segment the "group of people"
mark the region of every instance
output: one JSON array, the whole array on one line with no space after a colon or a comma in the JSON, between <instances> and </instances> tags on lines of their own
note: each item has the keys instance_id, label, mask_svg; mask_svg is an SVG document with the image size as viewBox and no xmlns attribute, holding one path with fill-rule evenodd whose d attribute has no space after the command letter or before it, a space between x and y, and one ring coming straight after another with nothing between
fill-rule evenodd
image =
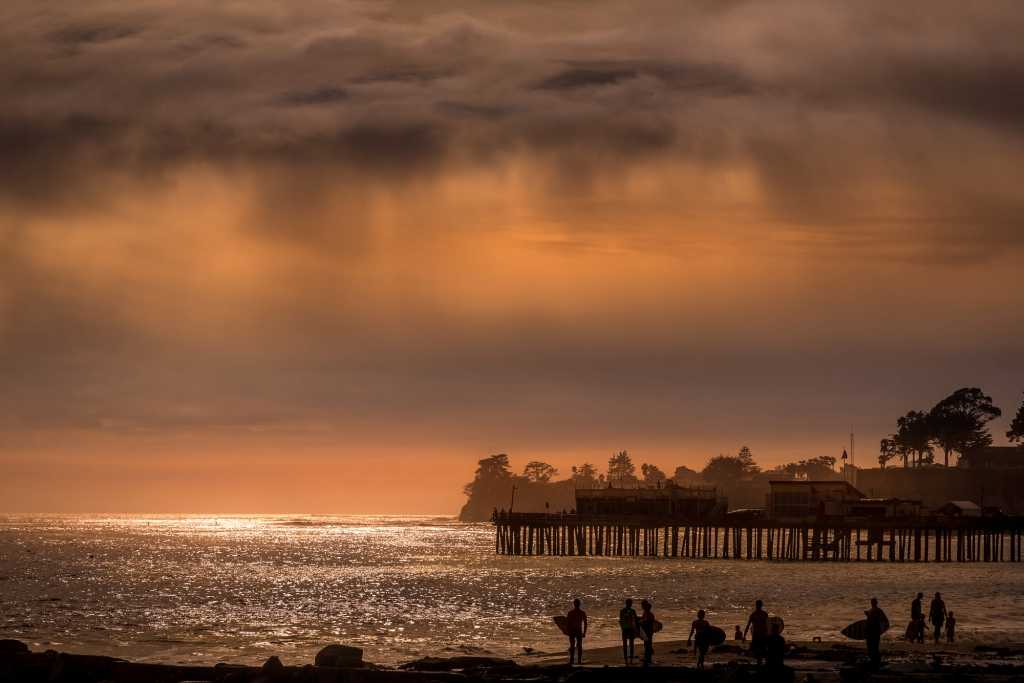
<instances>
[{"instance_id":1,"label":"group of people","mask_svg":"<svg viewBox=\"0 0 1024 683\"><path fill-rule=\"evenodd\" d=\"M735 641L745 641L750 634L750 653L759 665L766 662L770 667L782 667L786 644L781 634L781 620L770 618L761 600L757 600L743 630L737 625L734 632ZM626 599L618 620L621 632L623 659L627 666L635 661L635 642L639 637L643 642L643 666L652 664L654 635L662 629L653 612L651 602L645 599L640 602L641 614L637 615L632 599ZM868 654L873 665L881 665L880 644L881 636L889 627L889 620L875 598L871 598L869 609L865 611L862 635L866 642ZM708 621L706 611L701 608L692 624L687 640L687 647L693 645L698 668L703 668L707 653L716 636L719 643L725 636ZM569 664L583 664L583 641L588 629L587 614L581 609L581 600L575 599L566 619L569 642ZM940 593L936 592L929 608L927 619L932 625L935 643L940 642L944 628L948 643L955 642L956 619L952 611L948 611ZM925 639L926 619L923 609L923 593L919 592L911 605L911 619L906 636L909 641L923 643Z\"/></svg>"},{"instance_id":2,"label":"group of people","mask_svg":"<svg viewBox=\"0 0 1024 683\"><path fill-rule=\"evenodd\" d=\"M944 627L947 641L951 643L955 642L956 619L952 611L948 611L940 593L936 592L930 604L927 620L932 625L935 644L940 642ZM923 593L919 592L911 604L911 620L906 634L907 640L924 644L926 627L926 620L923 608Z\"/></svg>"},{"instance_id":3,"label":"group of people","mask_svg":"<svg viewBox=\"0 0 1024 683\"><path fill-rule=\"evenodd\" d=\"M656 620L650 600L641 600L641 615L637 614L631 598L627 598L619 614L619 622L624 663L628 666L635 661L635 642L638 637L643 641L643 666L651 665L654 652L654 635L662 625ZM781 634L781 622L771 623L762 601L758 599L743 632L736 626L736 640L746 640L747 633L751 635L750 652L760 666L764 661L770 666L782 666L785 650L785 641ZM579 599L575 599L566 619L566 629L569 640L569 665L583 663L583 640L587 635L588 619ZM713 642L715 629L707 619L706 610L700 609L692 623L686 646L693 645L698 668L703 668L707 653Z\"/></svg>"},{"instance_id":4,"label":"group of people","mask_svg":"<svg viewBox=\"0 0 1024 683\"><path fill-rule=\"evenodd\" d=\"M636 638L641 638L644 644L643 659L644 666L650 666L653 656L653 638L658 623L653 612L651 603L645 599L641 601L641 615L637 615L632 599L626 599L624 607L620 611L619 620L622 636L623 655L627 666L635 659L634 648ZM588 621L586 612L582 610L580 599L574 599L572 608L566 616L566 629L569 640L569 665L583 664L583 640L587 635Z\"/></svg>"}]
</instances>

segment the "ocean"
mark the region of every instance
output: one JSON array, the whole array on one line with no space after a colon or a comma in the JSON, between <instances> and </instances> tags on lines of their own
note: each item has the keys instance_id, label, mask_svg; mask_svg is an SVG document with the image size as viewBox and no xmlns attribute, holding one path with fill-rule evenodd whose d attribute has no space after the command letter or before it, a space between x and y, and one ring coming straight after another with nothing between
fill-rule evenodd
<instances>
[{"instance_id":1,"label":"ocean","mask_svg":"<svg viewBox=\"0 0 1024 683\"><path fill-rule=\"evenodd\" d=\"M305 664L326 643L339 642L363 647L370 662L394 663L428 655L489 654L504 656L533 651L560 651L566 646L550 617L566 611L573 597L581 598L592 622L589 646L617 644L616 614L624 597L650 598L665 629L660 638L685 638L697 608L707 609L711 622L731 632L760 597L770 612L783 616L789 639L840 640L840 628L860 617L874 595L900 632L914 594L941 591L957 617L960 636L988 641L1024 640L1024 564L783 563L680 559L505 557L495 555L493 533L489 525L463 524L446 517L0 515L0 637L21 639L33 647L148 661L192 663L258 663L275 654L288 664Z\"/></svg>"}]
</instances>

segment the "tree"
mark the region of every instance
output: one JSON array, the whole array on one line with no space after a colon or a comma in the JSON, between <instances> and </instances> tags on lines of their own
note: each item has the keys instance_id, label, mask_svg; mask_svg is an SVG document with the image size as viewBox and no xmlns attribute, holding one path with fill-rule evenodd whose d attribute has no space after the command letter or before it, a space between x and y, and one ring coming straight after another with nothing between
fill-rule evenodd
<instances>
[{"instance_id":1,"label":"tree","mask_svg":"<svg viewBox=\"0 0 1024 683\"><path fill-rule=\"evenodd\" d=\"M887 463L896 458L902 458L906 465L910 452L899 440L895 434L889 437L881 439L878 460L880 466L884 469Z\"/></svg>"},{"instance_id":2,"label":"tree","mask_svg":"<svg viewBox=\"0 0 1024 683\"><path fill-rule=\"evenodd\" d=\"M572 479L576 488L587 489L597 488L604 477L599 476L595 467L589 463L585 463L578 467L572 466Z\"/></svg>"},{"instance_id":3,"label":"tree","mask_svg":"<svg viewBox=\"0 0 1024 683\"><path fill-rule=\"evenodd\" d=\"M550 482L552 478L558 474L558 470L549 464L539 461L530 461L524 468L523 475L527 480L536 483L546 483Z\"/></svg>"},{"instance_id":4,"label":"tree","mask_svg":"<svg viewBox=\"0 0 1024 683\"><path fill-rule=\"evenodd\" d=\"M775 470L795 476L799 475L808 479L832 479L835 475L834 469L837 459L833 456L820 456L780 466Z\"/></svg>"},{"instance_id":5,"label":"tree","mask_svg":"<svg viewBox=\"0 0 1024 683\"><path fill-rule=\"evenodd\" d=\"M617 453L610 458L608 464L608 480L619 484L634 483L637 481L636 476L636 469L627 451L624 450Z\"/></svg>"},{"instance_id":6,"label":"tree","mask_svg":"<svg viewBox=\"0 0 1024 683\"><path fill-rule=\"evenodd\" d=\"M643 481L646 485L654 487L660 487L665 481L667 477L663 471L655 465L646 463L641 464L641 472Z\"/></svg>"},{"instance_id":7,"label":"tree","mask_svg":"<svg viewBox=\"0 0 1024 683\"><path fill-rule=\"evenodd\" d=\"M474 481L468 484L464 488L464 492L467 496L471 496L474 488L480 484L498 482L509 479L512 475L509 464L509 456L503 453L491 455L478 461L478 467L475 473Z\"/></svg>"},{"instance_id":8,"label":"tree","mask_svg":"<svg viewBox=\"0 0 1024 683\"><path fill-rule=\"evenodd\" d=\"M974 449L991 445L992 437L987 427L988 423L1001 415L1001 410L992 404L992 398L986 395L978 388L961 388L935 405L928 414L932 439L944 452L944 464L948 467L950 453L956 453L961 456Z\"/></svg>"},{"instance_id":9,"label":"tree","mask_svg":"<svg viewBox=\"0 0 1024 683\"><path fill-rule=\"evenodd\" d=\"M1010 442L1019 442L1024 443L1024 402L1022 402L1011 424L1010 428L1005 435Z\"/></svg>"},{"instance_id":10,"label":"tree","mask_svg":"<svg viewBox=\"0 0 1024 683\"><path fill-rule=\"evenodd\" d=\"M760 471L759 467L754 463L752 454L749 448L744 445L736 456L727 456L721 454L710 459L702 472L702 477L707 481L718 484L723 484L736 480L746 478Z\"/></svg>"},{"instance_id":11,"label":"tree","mask_svg":"<svg viewBox=\"0 0 1024 683\"><path fill-rule=\"evenodd\" d=\"M683 486L690 486L699 483L701 480L701 475L697 471L685 466L680 466L675 469L672 479L676 485Z\"/></svg>"},{"instance_id":12,"label":"tree","mask_svg":"<svg viewBox=\"0 0 1024 683\"><path fill-rule=\"evenodd\" d=\"M920 466L923 462L932 460L933 450L932 446L933 432L933 424L928 414L920 411L910 411L905 415L897 420L898 431L894 437L898 440L905 451L904 464L907 465L907 455L916 455L916 466Z\"/></svg>"},{"instance_id":13,"label":"tree","mask_svg":"<svg viewBox=\"0 0 1024 683\"><path fill-rule=\"evenodd\" d=\"M755 463L751 451L748 446L743 445L741 448L737 456L737 458L743 465L745 475L749 475L754 474L760 471L760 467Z\"/></svg>"}]
</instances>

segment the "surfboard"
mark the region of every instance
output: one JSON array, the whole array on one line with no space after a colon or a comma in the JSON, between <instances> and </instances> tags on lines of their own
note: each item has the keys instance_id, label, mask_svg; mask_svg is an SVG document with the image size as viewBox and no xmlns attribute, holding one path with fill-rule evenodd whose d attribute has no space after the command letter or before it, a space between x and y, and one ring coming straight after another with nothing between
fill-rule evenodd
<instances>
[{"instance_id":1,"label":"surfboard","mask_svg":"<svg viewBox=\"0 0 1024 683\"><path fill-rule=\"evenodd\" d=\"M653 626L653 632L656 633L660 632L663 628L663 626L662 622L655 620Z\"/></svg>"},{"instance_id":2,"label":"surfboard","mask_svg":"<svg viewBox=\"0 0 1024 683\"><path fill-rule=\"evenodd\" d=\"M564 635L569 635L568 626L568 620L566 616L560 616L562 615L553 617L553 621L558 627Z\"/></svg>"},{"instance_id":3,"label":"surfboard","mask_svg":"<svg viewBox=\"0 0 1024 683\"><path fill-rule=\"evenodd\" d=\"M718 646L725 642L726 638L726 634L724 630L715 626L709 626L703 630L698 637L698 639L706 642L711 646Z\"/></svg>"},{"instance_id":4,"label":"surfboard","mask_svg":"<svg viewBox=\"0 0 1024 683\"><path fill-rule=\"evenodd\" d=\"M867 620L863 619L850 624L841 630L841 634L853 640L865 640L867 632ZM889 622L886 620L881 623L881 633L885 633L889 628Z\"/></svg>"},{"instance_id":5,"label":"surfboard","mask_svg":"<svg viewBox=\"0 0 1024 683\"><path fill-rule=\"evenodd\" d=\"M780 616L776 615L771 615L768 620L769 633L773 632L775 626L777 625L779 634L784 630L784 620Z\"/></svg>"},{"instance_id":6,"label":"surfboard","mask_svg":"<svg viewBox=\"0 0 1024 683\"><path fill-rule=\"evenodd\" d=\"M911 620L908 624L905 631L904 639L911 642L915 640L917 631L915 621Z\"/></svg>"}]
</instances>

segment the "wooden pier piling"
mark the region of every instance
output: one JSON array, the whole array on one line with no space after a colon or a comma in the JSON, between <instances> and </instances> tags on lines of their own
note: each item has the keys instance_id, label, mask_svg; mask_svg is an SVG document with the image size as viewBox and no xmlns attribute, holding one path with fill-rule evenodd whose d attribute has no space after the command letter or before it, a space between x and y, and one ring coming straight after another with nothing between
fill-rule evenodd
<instances>
[{"instance_id":1,"label":"wooden pier piling","mask_svg":"<svg viewBox=\"0 0 1024 683\"><path fill-rule=\"evenodd\" d=\"M676 518L585 516L575 514L517 513L496 513L494 517L496 554L504 555L588 556L795 561L944 562L1021 562L1024 533L1024 517L946 519L932 516L902 519L824 519L805 521L759 519L741 523L728 520L684 520Z\"/></svg>"}]
</instances>

